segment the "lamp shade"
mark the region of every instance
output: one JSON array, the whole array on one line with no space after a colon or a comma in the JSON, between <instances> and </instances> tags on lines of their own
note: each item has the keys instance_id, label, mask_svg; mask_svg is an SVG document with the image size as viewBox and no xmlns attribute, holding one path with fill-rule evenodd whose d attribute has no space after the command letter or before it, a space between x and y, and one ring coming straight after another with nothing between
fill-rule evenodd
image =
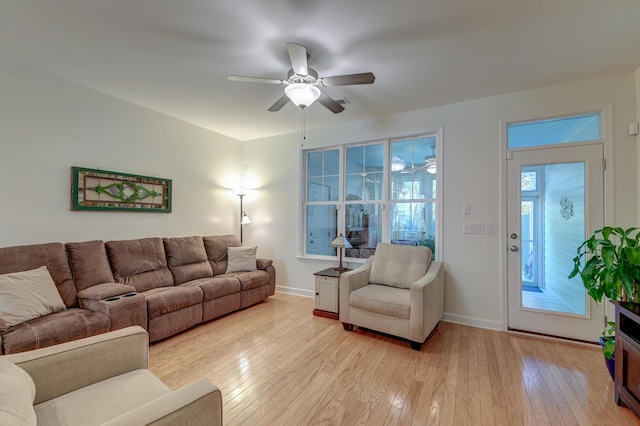
<instances>
[{"instance_id":1,"label":"lamp shade","mask_svg":"<svg viewBox=\"0 0 640 426\"><path fill-rule=\"evenodd\" d=\"M245 225L250 224L252 223L249 217L243 212L242 214L241 225Z\"/></svg>"},{"instance_id":2,"label":"lamp shade","mask_svg":"<svg viewBox=\"0 0 640 426\"><path fill-rule=\"evenodd\" d=\"M317 86L305 83L293 83L285 86L285 93L290 100L297 106L302 107L309 107L312 103L318 99L321 93Z\"/></svg>"},{"instance_id":3,"label":"lamp shade","mask_svg":"<svg viewBox=\"0 0 640 426\"><path fill-rule=\"evenodd\" d=\"M352 248L352 246L346 237L345 237L341 234L333 240L330 245L331 247L342 248L349 249L347 248Z\"/></svg>"}]
</instances>

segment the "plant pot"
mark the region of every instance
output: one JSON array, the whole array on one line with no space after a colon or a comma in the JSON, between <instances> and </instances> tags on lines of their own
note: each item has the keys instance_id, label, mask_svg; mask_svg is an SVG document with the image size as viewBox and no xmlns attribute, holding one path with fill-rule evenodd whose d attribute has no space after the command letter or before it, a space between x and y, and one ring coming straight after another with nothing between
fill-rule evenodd
<instances>
[{"instance_id":1,"label":"plant pot","mask_svg":"<svg viewBox=\"0 0 640 426\"><path fill-rule=\"evenodd\" d=\"M613 380L615 380L615 355L614 353L610 359L605 358L604 356L605 363L612 379ZM605 340L602 336L598 338L598 343L604 348Z\"/></svg>"}]
</instances>

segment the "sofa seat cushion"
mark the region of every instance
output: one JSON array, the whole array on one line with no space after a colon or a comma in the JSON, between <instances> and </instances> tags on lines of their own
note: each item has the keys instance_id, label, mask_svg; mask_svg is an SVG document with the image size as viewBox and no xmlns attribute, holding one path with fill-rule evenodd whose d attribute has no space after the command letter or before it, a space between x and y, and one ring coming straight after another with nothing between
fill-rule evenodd
<instances>
[{"instance_id":1,"label":"sofa seat cushion","mask_svg":"<svg viewBox=\"0 0 640 426\"><path fill-rule=\"evenodd\" d=\"M226 276L218 276L213 278L207 278L191 281L180 286L198 286L203 292L203 301L207 301L217 299L232 294L241 292L241 286L240 282L236 277Z\"/></svg>"},{"instance_id":2,"label":"sofa seat cushion","mask_svg":"<svg viewBox=\"0 0 640 426\"><path fill-rule=\"evenodd\" d=\"M389 316L393 316L406 319L409 319L410 313L410 290L383 285L369 284L351 292L349 302L350 306L359 308L364 310Z\"/></svg>"},{"instance_id":3,"label":"sofa seat cushion","mask_svg":"<svg viewBox=\"0 0 640 426\"><path fill-rule=\"evenodd\" d=\"M148 370L134 370L134 371L110 378L89 386L84 387L56 398L39 404L35 406L35 411L38 418L38 425L80 425L85 426L102 424L123 414L170 393L172 391Z\"/></svg>"},{"instance_id":4,"label":"sofa seat cushion","mask_svg":"<svg viewBox=\"0 0 640 426\"><path fill-rule=\"evenodd\" d=\"M203 292L198 286L179 286L177 287L164 287L150 290L143 293L146 300L149 320L153 319L166 314L188 307L202 303L203 297Z\"/></svg>"},{"instance_id":5,"label":"sofa seat cushion","mask_svg":"<svg viewBox=\"0 0 640 426\"><path fill-rule=\"evenodd\" d=\"M242 291L257 288L261 286L269 284L270 280L270 277L267 271L261 270L256 271L231 273L222 275L225 277L233 277L240 281Z\"/></svg>"},{"instance_id":6,"label":"sofa seat cushion","mask_svg":"<svg viewBox=\"0 0 640 426\"><path fill-rule=\"evenodd\" d=\"M37 349L108 332L110 328L110 320L108 316L102 313L76 308L72 308L28 321L11 328L2 335L2 348L4 354L14 353Z\"/></svg>"}]
</instances>

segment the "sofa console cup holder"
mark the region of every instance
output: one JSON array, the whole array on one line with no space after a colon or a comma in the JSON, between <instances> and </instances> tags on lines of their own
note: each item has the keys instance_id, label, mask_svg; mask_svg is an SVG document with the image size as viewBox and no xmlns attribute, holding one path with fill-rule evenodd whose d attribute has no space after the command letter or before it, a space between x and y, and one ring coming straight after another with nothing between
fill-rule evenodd
<instances>
[{"instance_id":1,"label":"sofa console cup holder","mask_svg":"<svg viewBox=\"0 0 640 426\"><path fill-rule=\"evenodd\" d=\"M127 293L119 296L115 296L104 299L104 301L108 302L112 302L125 298L134 297L132 296L136 296L139 294L136 292L130 292L132 293Z\"/></svg>"}]
</instances>

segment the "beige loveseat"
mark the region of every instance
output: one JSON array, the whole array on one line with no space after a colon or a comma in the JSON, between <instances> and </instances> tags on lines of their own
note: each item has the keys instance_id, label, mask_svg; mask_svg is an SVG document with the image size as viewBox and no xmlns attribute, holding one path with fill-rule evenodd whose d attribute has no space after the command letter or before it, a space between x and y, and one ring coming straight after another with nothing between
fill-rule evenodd
<instances>
[{"instance_id":1,"label":"beige loveseat","mask_svg":"<svg viewBox=\"0 0 640 426\"><path fill-rule=\"evenodd\" d=\"M45 265L61 299L43 315L18 323L16 319L8 324L3 319L2 305L8 305L7 298L3 301L2 285L0 276L0 353L5 354L37 349L138 324L149 332L150 342L163 339L201 323L258 303L275 293L276 272L271 260L253 257L252 267L246 267L247 262L238 263L235 259L246 260L247 248L242 248L239 240L233 235L199 237L150 238L116 241L92 241L68 243L50 243L0 248L0 274L5 278L32 272ZM232 254L232 262L228 262L228 254Z\"/></svg>"},{"instance_id":2,"label":"beige loveseat","mask_svg":"<svg viewBox=\"0 0 640 426\"><path fill-rule=\"evenodd\" d=\"M4 356L0 357L0 424L16 426L29 425L113 425L222 425L222 402L220 390L208 380L200 380L173 392L148 370L148 335L141 327L135 326L42 349Z\"/></svg>"},{"instance_id":3,"label":"beige loveseat","mask_svg":"<svg viewBox=\"0 0 640 426\"><path fill-rule=\"evenodd\" d=\"M444 273L441 262L432 261L430 248L378 243L375 255L370 257L360 268L344 273L340 277L340 319L346 331L351 331L355 325L406 339L410 342L412 348L419 351L424 341L437 326L444 314Z\"/></svg>"}]
</instances>

